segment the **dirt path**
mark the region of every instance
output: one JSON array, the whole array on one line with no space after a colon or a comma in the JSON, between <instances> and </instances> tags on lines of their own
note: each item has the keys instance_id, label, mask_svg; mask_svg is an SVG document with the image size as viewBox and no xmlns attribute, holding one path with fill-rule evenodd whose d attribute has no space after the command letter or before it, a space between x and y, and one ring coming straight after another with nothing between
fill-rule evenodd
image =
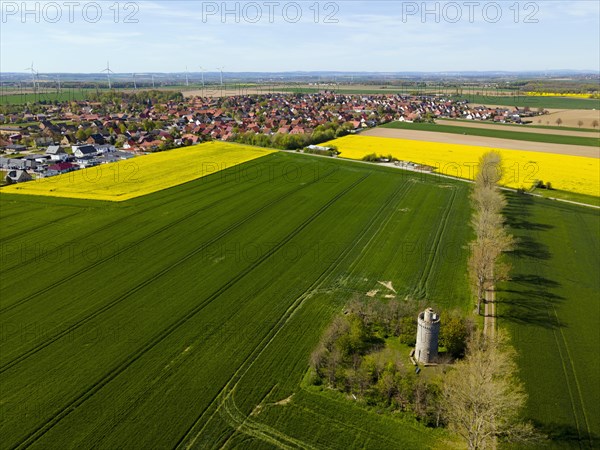
<instances>
[{"instance_id":1,"label":"dirt path","mask_svg":"<svg viewBox=\"0 0 600 450\"><path fill-rule=\"evenodd\" d=\"M361 133L361 135L367 136L393 138L462 145L468 145L501 149L528 151L596 158L600 158L600 148L588 146L578 146L504 139L437 132L384 128L374 128Z\"/></svg>"},{"instance_id":2,"label":"dirt path","mask_svg":"<svg viewBox=\"0 0 600 450\"><path fill-rule=\"evenodd\" d=\"M494 338L496 334L496 314L495 293L494 289L486 292L486 299L484 311L484 335L489 337Z\"/></svg>"},{"instance_id":3,"label":"dirt path","mask_svg":"<svg viewBox=\"0 0 600 450\"><path fill-rule=\"evenodd\" d=\"M539 128L530 128L526 125L519 126L501 125L497 125L490 123L477 121L469 122L439 119L435 122L442 125L471 128L488 129L492 130L509 131L537 134L557 135L583 137L600 137L600 131L574 131L549 129L547 130Z\"/></svg>"}]
</instances>

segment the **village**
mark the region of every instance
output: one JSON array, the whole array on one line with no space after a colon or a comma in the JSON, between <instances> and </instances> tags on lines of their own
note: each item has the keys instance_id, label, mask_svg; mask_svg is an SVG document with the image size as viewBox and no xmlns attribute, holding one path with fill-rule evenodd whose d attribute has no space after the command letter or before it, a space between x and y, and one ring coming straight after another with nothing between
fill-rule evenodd
<instances>
[{"instance_id":1,"label":"village","mask_svg":"<svg viewBox=\"0 0 600 450\"><path fill-rule=\"evenodd\" d=\"M139 155L215 140L249 143L291 150L306 148L345 134L354 133L392 121L431 122L438 118L444 118L513 123L523 123L526 118L545 113L542 109L534 112L528 108L488 107L436 96L368 95L347 95L334 93L243 95L219 98L193 97L186 99L178 92L167 99L157 91L147 91L142 100L134 94L102 94L95 100L42 105L0 115L0 169L6 172L3 178L7 183L24 182L32 179L53 176L79 169L129 159ZM255 142L255 137L270 138Z\"/></svg>"}]
</instances>

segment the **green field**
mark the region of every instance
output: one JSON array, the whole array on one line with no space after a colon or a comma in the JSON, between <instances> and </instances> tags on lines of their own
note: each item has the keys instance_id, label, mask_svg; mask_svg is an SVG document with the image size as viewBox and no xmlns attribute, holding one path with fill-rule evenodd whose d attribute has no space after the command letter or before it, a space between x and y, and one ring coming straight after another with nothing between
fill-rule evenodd
<instances>
[{"instance_id":1,"label":"green field","mask_svg":"<svg viewBox=\"0 0 600 450\"><path fill-rule=\"evenodd\" d=\"M600 214L597 210L515 195L510 196L507 212L512 231L519 241L510 261L513 266L512 281L498 291L500 325L508 328L519 354L520 375L524 382L529 395L527 415L555 440L553 448L598 448L600 444L600 395L598 350L600 346L600 314L598 300L600 289L600 278L598 269L600 265Z\"/></svg>"},{"instance_id":2,"label":"green field","mask_svg":"<svg viewBox=\"0 0 600 450\"><path fill-rule=\"evenodd\" d=\"M537 108L558 109L600 109L600 99L586 99L562 97L552 97L530 96L525 95L507 96L480 95L474 94L468 94L454 97L457 100L467 100L472 104L494 105L518 107L523 107L528 106L533 109Z\"/></svg>"},{"instance_id":3,"label":"green field","mask_svg":"<svg viewBox=\"0 0 600 450\"><path fill-rule=\"evenodd\" d=\"M69 89L60 93L54 92L29 93L17 94L4 94L0 95L0 105L16 105L40 102L54 102L77 101L86 100L91 93L96 93L97 89Z\"/></svg>"},{"instance_id":4,"label":"green field","mask_svg":"<svg viewBox=\"0 0 600 450\"><path fill-rule=\"evenodd\" d=\"M331 159L277 153L205 178L119 204L45 197L0 195L2 258L0 316L3 349L0 355L2 448L23 447L182 448L233 447L272 448L276 446L331 448L433 448L449 438L445 430L431 430L402 415L382 415L342 399L301 388L310 355L327 323L353 295L363 295L382 281L392 281L399 298L427 298L438 306L470 311L471 305L464 270L467 257L465 243L470 239L468 189L466 183Z\"/></svg>"},{"instance_id":5,"label":"green field","mask_svg":"<svg viewBox=\"0 0 600 450\"><path fill-rule=\"evenodd\" d=\"M599 134L600 130L597 128L585 128L557 126L547 125L540 125L526 124L522 125L510 123L493 123L494 126L503 127L520 127L524 130L527 130L529 128L540 129L555 130L568 131L587 132ZM489 123L483 121L481 122L477 122L473 120L461 119L448 119L444 118L444 120L452 121L456 122L473 123ZM531 120L537 118L535 117L531 118L527 118L524 120ZM538 117L544 117L543 115Z\"/></svg>"},{"instance_id":6,"label":"green field","mask_svg":"<svg viewBox=\"0 0 600 450\"><path fill-rule=\"evenodd\" d=\"M403 129L447 133L464 135L479 136L515 140L534 142L552 143L566 145L579 145L596 147L600 147L600 139L592 137L586 137L559 135L532 133L506 130L469 127L463 127L448 125L425 123L392 122L381 126L384 128Z\"/></svg>"},{"instance_id":7,"label":"green field","mask_svg":"<svg viewBox=\"0 0 600 450\"><path fill-rule=\"evenodd\" d=\"M578 193L571 192L554 189L548 190L541 188L536 188L530 191L535 195L543 197L570 201L600 207L600 197Z\"/></svg>"},{"instance_id":8,"label":"green field","mask_svg":"<svg viewBox=\"0 0 600 450\"><path fill-rule=\"evenodd\" d=\"M326 326L348 300L391 280L400 299L427 299L441 309L473 310L466 278L467 243L471 239L468 183L371 165L278 152L186 184L120 203L0 194L1 287L0 314L1 448L313 448L446 448L457 443L445 430L426 428L407 415L381 413L330 391L311 388L303 384L311 354ZM598 324L598 237L599 215L596 211L513 194L508 211L511 227L521 241L513 257L514 279L499 292L501 323L512 332L530 399L528 415L545 429L556 431L557 446L588 444L587 428L598 438Z\"/></svg>"}]
</instances>

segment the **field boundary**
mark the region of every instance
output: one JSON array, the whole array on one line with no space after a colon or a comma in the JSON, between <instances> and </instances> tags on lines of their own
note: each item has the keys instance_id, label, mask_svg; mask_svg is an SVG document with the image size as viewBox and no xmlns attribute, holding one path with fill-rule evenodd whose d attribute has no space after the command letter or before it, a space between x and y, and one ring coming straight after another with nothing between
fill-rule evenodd
<instances>
[{"instance_id":1,"label":"field boundary","mask_svg":"<svg viewBox=\"0 0 600 450\"><path fill-rule=\"evenodd\" d=\"M392 169L399 170L417 175L423 175L448 179L473 184L473 180L468 180L470 179L456 177L435 172L416 171L398 166L390 165L381 165L383 164L367 161L363 161L349 158L339 157L339 160L341 160L353 163L366 164L377 167L386 167ZM600 209L600 206L586 203L578 202L571 200L563 199L552 197L546 197L539 194L524 192L522 194L534 197L581 206L596 209ZM331 159L332 157L314 154L304 154L306 156ZM518 189L502 186L499 189L517 193ZM293 152L288 152L291 154L297 154Z\"/></svg>"}]
</instances>

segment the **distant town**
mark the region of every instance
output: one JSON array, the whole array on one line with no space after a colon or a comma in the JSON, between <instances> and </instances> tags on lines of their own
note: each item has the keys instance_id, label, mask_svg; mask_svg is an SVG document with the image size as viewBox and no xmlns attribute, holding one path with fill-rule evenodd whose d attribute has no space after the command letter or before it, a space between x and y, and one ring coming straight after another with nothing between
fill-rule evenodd
<instances>
[{"instance_id":1,"label":"distant town","mask_svg":"<svg viewBox=\"0 0 600 450\"><path fill-rule=\"evenodd\" d=\"M450 99L443 96L373 95L346 95L337 93L240 95L220 98L194 97L186 98L179 92L144 91L137 93L118 93L100 94L93 100L31 105L0 114L0 169L6 171L5 182L12 183L53 176L79 169L132 158L138 155L192 145L211 140L231 141L290 150L308 148L322 150L316 144L393 121L418 122L432 122L438 118L446 118L521 124L530 122L532 117L546 112L543 108L491 107L470 104L465 100Z\"/></svg>"}]
</instances>

